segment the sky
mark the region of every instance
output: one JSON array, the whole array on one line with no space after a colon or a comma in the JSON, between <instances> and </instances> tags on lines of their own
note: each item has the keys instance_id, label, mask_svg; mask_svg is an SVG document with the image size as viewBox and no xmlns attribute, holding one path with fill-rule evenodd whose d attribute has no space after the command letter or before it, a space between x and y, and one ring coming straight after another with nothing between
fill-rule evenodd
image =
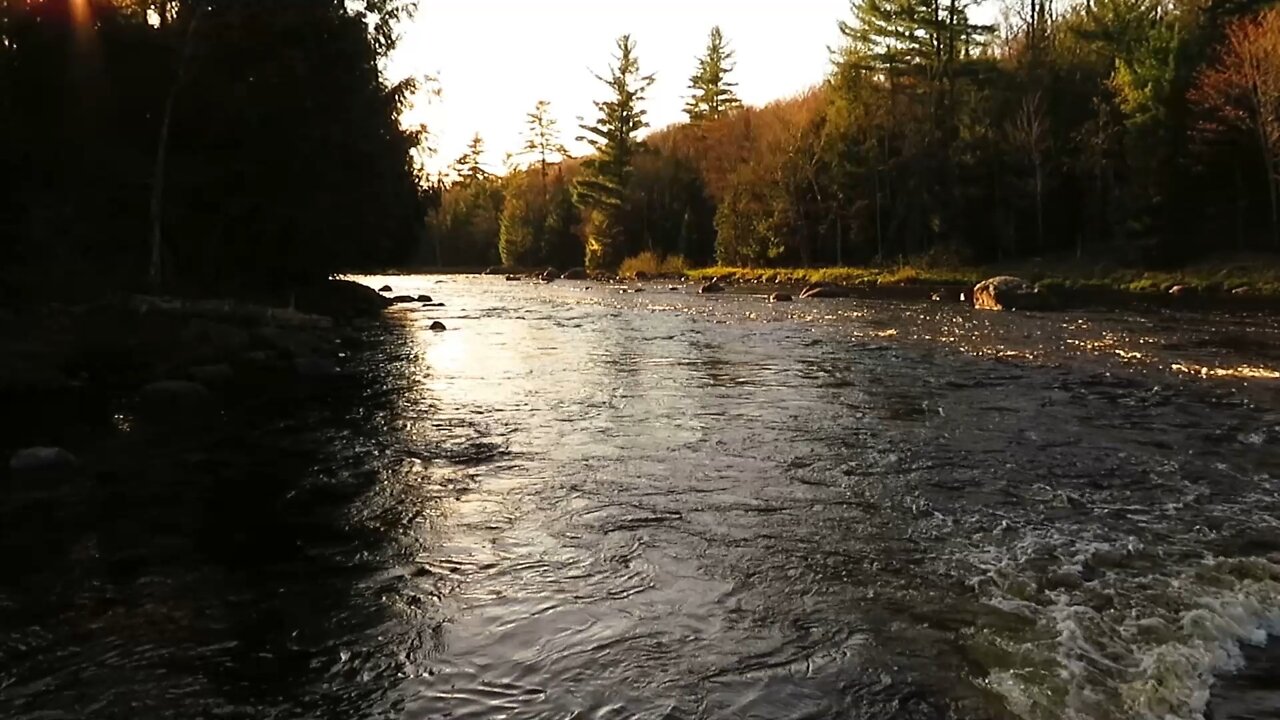
<instances>
[{"instance_id":1,"label":"sky","mask_svg":"<svg viewBox=\"0 0 1280 720\"><path fill-rule=\"evenodd\" d=\"M478 0L421 0L417 17L403 32L401 43L387 69L392 78L429 75L439 78L442 96L429 104L420 101L405 121L427 123L439 152L431 168L441 169L461 154L476 131L485 139L487 168L500 173L505 155L522 147L526 117L540 99L549 101L564 141L576 155L586 151L577 141L579 118L595 119L593 100L603 99L608 89L590 73L606 74L615 52L617 37L628 32L636 42L641 71L657 75L644 105L654 129L682 120L689 80L711 27L719 24L736 56L737 69L731 77L743 102L756 105L792 95L821 82L830 68L829 48L840 45L837 21L852 16L848 0Z\"/></svg>"}]
</instances>

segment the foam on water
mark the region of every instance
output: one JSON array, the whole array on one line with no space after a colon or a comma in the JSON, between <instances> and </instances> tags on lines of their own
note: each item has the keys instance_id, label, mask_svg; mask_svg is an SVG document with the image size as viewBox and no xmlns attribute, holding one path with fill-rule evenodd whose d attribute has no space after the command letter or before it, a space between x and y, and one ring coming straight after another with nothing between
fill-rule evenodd
<instances>
[{"instance_id":1,"label":"foam on water","mask_svg":"<svg viewBox=\"0 0 1280 720\"><path fill-rule=\"evenodd\" d=\"M1280 634L1280 566L1261 558L1204 557L1189 564L1160 565L1161 555L1132 542L1119 545L1072 541L1054 533L1040 532L1014 543L1009 552L980 555L986 574L976 581L995 616L1018 617L1022 622L993 622L974 636L975 653L988 665L988 675L977 682L1000 697L1019 718L1182 720L1204 718L1215 676L1242 668L1242 644L1262 645L1271 634ZM1068 558L1048 579L1035 580L1034 560L1048 554ZM1107 565L1098 577L1074 583L1051 578L1078 577L1080 570Z\"/></svg>"}]
</instances>

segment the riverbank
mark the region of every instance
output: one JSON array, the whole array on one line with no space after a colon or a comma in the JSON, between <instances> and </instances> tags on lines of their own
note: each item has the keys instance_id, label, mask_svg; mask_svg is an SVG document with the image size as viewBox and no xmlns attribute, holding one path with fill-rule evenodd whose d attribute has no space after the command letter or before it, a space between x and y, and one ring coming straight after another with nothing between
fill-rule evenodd
<instances>
[{"instance_id":1,"label":"riverbank","mask_svg":"<svg viewBox=\"0 0 1280 720\"><path fill-rule=\"evenodd\" d=\"M775 268L741 268L717 266L692 270L687 275L694 281L704 281L716 277L729 282L789 285L831 283L864 288L905 287L971 287L982 280L999 275L1011 275L1023 278L1051 292L1121 299L1154 299L1180 288L1175 295L1228 296L1234 298L1267 298L1274 304L1280 304L1280 263L1273 257L1234 258L1203 263L1176 270L1153 270L1069 262L1025 262L977 267L918 265L875 267Z\"/></svg>"}]
</instances>

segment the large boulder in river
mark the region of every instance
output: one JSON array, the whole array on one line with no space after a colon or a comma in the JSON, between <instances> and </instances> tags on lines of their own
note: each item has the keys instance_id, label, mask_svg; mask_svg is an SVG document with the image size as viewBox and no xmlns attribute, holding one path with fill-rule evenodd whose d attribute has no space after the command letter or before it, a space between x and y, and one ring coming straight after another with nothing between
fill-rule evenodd
<instances>
[{"instance_id":1,"label":"large boulder in river","mask_svg":"<svg viewBox=\"0 0 1280 720\"><path fill-rule=\"evenodd\" d=\"M774 292L769 297L769 302L791 302L793 299L789 293L781 292Z\"/></svg>"},{"instance_id":2,"label":"large boulder in river","mask_svg":"<svg viewBox=\"0 0 1280 720\"><path fill-rule=\"evenodd\" d=\"M583 268L574 268L564 272L561 276L562 279L571 280L584 280L588 279L587 271Z\"/></svg>"},{"instance_id":3,"label":"large boulder in river","mask_svg":"<svg viewBox=\"0 0 1280 720\"><path fill-rule=\"evenodd\" d=\"M851 293L849 289L842 286L829 283L816 283L807 286L801 291L800 296L803 299L816 298L845 298L850 297Z\"/></svg>"},{"instance_id":4,"label":"large boulder in river","mask_svg":"<svg viewBox=\"0 0 1280 720\"><path fill-rule=\"evenodd\" d=\"M140 408L145 414L155 417L171 417L176 418L189 417L194 414L203 414L213 407L213 396L205 386L194 381L176 380L163 380L146 385L139 393Z\"/></svg>"},{"instance_id":5,"label":"large boulder in river","mask_svg":"<svg viewBox=\"0 0 1280 720\"><path fill-rule=\"evenodd\" d=\"M387 298L369 286L354 281L344 280L328 280L298 289L295 295L295 306L298 311L336 318L372 317L378 315L391 304Z\"/></svg>"},{"instance_id":6,"label":"large boulder in river","mask_svg":"<svg viewBox=\"0 0 1280 720\"><path fill-rule=\"evenodd\" d=\"M992 310L1041 309L1049 304L1047 295L1025 280L1011 276L997 276L981 282L973 288L973 303L975 308Z\"/></svg>"},{"instance_id":7,"label":"large boulder in river","mask_svg":"<svg viewBox=\"0 0 1280 720\"><path fill-rule=\"evenodd\" d=\"M718 281L718 277L705 284L700 287L699 293L706 294L720 293L725 291L725 288Z\"/></svg>"},{"instance_id":8,"label":"large boulder in river","mask_svg":"<svg viewBox=\"0 0 1280 720\"><path fill-rule=\"evenodd\" d=\"M552 267L547 267L538 277L544 281L551 281L557 279L560 275L559 271Z\"/></svg>"},{"instance_id":9,"label":"large boulder in river","mask_svg":"<svg viewBox=\"0 0 1280 720\"><path fill-rule=\"evenodd\" d=\"M390 299L393 304L405 304L418 302L417 297L410 295L398 295Z\"/></svg>"}]
</instances>

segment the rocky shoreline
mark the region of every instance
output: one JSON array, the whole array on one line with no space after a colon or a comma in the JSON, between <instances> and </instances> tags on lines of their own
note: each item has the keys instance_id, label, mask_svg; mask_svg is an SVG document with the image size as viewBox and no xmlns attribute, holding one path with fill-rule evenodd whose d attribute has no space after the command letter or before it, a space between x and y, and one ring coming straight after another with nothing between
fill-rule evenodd
<instances>
[{"instance_id":1,"label":"rocky shoreline","mask_svg":"<svg viewBox=\"0 0 1280 720\"><path fill-rule=\"evenodd\" d=\"M218 413L224 403L237 395L270 393L305 386L323 387L344 377L347 357L363 344L361 327L375 320L393 302L370 288L350 281L332 281L294 293L292 307L280 308L228 300L199 300L144 296L120 297L78 305L45 304L0 316L0 333L8 339L6 352L0 355L0 406L6 408L0 426L0 450L6 476L71 472L77 463L76 438L100 429L136 422L195 424Z\"/></svg>"}]
</instances>

